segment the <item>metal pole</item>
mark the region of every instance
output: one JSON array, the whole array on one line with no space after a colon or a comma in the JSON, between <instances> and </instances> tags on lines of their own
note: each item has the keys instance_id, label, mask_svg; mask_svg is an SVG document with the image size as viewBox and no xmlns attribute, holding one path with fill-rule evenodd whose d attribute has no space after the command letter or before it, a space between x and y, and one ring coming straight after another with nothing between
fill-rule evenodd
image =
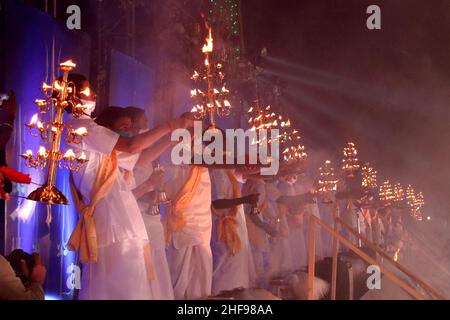
<instances>
[{"instance_id":1,"label":"metal pole","mask_svg":"<svg viewBox=\"0 0 450 320\"><path fill-rule=\"evenodd\" d=\"M315 222L313 218L312 219L313 215L311 214L309 218L309 224L308 228L309 232L309 253L308 251L309 256L308 277L308 290L307 299L310 300L314 300L314 289L315 267Z\"/></svg>"},{"instance_id":2,"label":"metal pole","mask_svg":"<svg viewBox=\"0 0 450 320\"><path fill-rule=\"evenodd\" d=\"M337 275L337 266L338 258L339 244L339 240L335 237L333 237L332 254L332 270L331 291L331 300L336 300ZM338 224L336 220L338 215L337 208L337 203L335 200L332 205L332 209L334 229L335 232L338 233Z\"/></svg>"}]
</instances>

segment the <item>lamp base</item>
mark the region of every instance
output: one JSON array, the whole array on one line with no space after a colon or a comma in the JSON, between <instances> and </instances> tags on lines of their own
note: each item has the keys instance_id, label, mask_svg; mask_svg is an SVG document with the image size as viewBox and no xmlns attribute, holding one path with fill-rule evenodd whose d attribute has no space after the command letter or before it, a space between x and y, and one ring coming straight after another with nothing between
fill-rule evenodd
<instances>
[{"instance_id":1,"label":"lamp base","mask_svg":"<svg viewBox=\"0 0 450 320\"><path fill-rule=\"evenodd\" d=\"M48 185L44 185L31 193L27 198L28 200L45 203L55 205L68 205L68 201L65 195L54 186Z\"/></svg>"}]
</instances>

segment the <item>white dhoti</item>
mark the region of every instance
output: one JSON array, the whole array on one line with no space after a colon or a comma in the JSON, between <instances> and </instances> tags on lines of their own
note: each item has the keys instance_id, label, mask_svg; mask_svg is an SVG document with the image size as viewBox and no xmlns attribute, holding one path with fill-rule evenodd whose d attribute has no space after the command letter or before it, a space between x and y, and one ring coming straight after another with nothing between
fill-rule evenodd
<instances>
[{"instance_id":1,"label":"white dhoti","mask_svg":"<svg viewBox=\"0 0 450 320\"><path fill-rule=\"evenodd\" d=\"M153 299L153 291L147 278L147 272L144 260L144 248L148 241L137 239L132 239L123 241L98 249L98 259L97 263L89 264L83 264L81 287L79 298L83 300L142 300Z\"/></svg>"},{"instance_id":2,"label":"white dhoti","mask_svg":"<svg viewBox=\"0 0 450 320\"><path fill-rule=\"evenodd\" d=\"M217 238L217 224L219 219L216 217L213 218L213 232L211 244L213 255L213 278L212 293L216 295L223 291L232 290L236 288L248 288L252 287L255 281L255 269L252 255L251 255L244 210L242 205L237 207L236 218L237 227L236 231L241 243L240 250L234 255L232 255L225 241L219 241ZM230 199L234 198L232 184L229 178L224 170L214 170L213 177L215 195L215 199Z\"/></svg>"},{"instance_id":3,"label":"white dhoti","mask_svg":"<svg viewBox=\"0 0 450 320\"><path fill-rule=\"evenodd\" d=\"M159 216L150 216L143 213L144 222L148 233L151 246L151 252L152 260L154 265L155 279L150 282L153 294L155 300L174 300L174 295L170 271L167 259L165 247L164 230Z\"/></svg>"},{"instance_id":4,"label":"white dhoti","mask_svg":"<svg viewBox=\"0 0 450 320\"><path fill-rule=\"evenodd\" d=\"M251 206L246 204L244 207L248 236L254 269L254 280L251 280L258 286L264 288L268 287L267 280L268 282L268 271L270 251L268 240L268 236L264 230L253 222L251 218ZM248 179L243 187L242 194L244 196L252 194L260 194L257 206L261 211L265 211L268 202L265 185L264 181L256 179ZM260 219L264 220L263 214L260 214Z\"/></svg>"},{"instance_id":5,"label":"white dhoti","mask_svg":"<svg viewBox=\"0 0 450 320\"><path fill-rule=\"evenodd\" d=\"M289 239L294 270L299 270L307 266L308 262L307 255L307 244L305 239L305 235L304 231L303 226L296 227L290 228Z\"/></svg>"},{"instance_id":6,"label":"white dhoti","mask_svg":"<svg viewBox=\"0 0 450 320\"><path fill-rule=\"evenodd\" d=\"M175 249L172 245L168 248L167 253L172 280L174 293L177 300L184 299L204 299L211 295L212 279L212 254L209 244L200 244L196 245L190 246L178 249Z\"/></svg>"},{"instance_id":7,"label":"white dhoti","mask_svg":"<svg viewBox=\"0 0 450 320\"><path fill-rule=\"evenodd\" d=\"M213 267L212 254L210 246L212 225L211 200L211 183L209 173L207 169L202 168L199 185L196 193L188 205L183 211L183 216L185 220L185 224L182 229L173 233L171 243L167 249L167 255L174 291L175 299L204 299L211 295L212 283L212 273ZM175 199L178 192L186 181L191 167L178 166L176 167L170 167L168 175L172 180L167 185L167 191L170 198Z\"/></svg>"},{"instance_id":8,"label":"white dhoti","mask_svg":"<svg viewBox=\"0 0 450 320\"><path fill-rule=\"evenodd\" d=\"M255 267L248 240L246 224L243 208L241 206L237 214L238 232L241 242L241 249L233 256L230 252L225 242L221 241L212 241L213 255L214 261L212 294L216 295L223 291L232 290L236 288L248 288L252 287L256 279L255 274ZM216 235L213 232L213 240Z\"/></svg>"},{"instance_id":9,"label":"white dhoti","mask_svg":"<svg viewBox=\"0 0 450 320\"><path fill-rule=\"evenodd\" d=\"M160 215L154 216L147 214L151 209L152 204L144 200L138 200L139 208L140 208L151 246L151 255L154 265L155 279L150 282L153 294L155 300L174 300L174 295L171 277L165 249L166 246L165 241L164 231ZM146 167L138 167L134 169L134 174L135 184L138 186L146 181L151 175L153 171L150 165Z\"/></svg>"},{"instance_id":10,"label":"white dhoti","mask_svg":"<svg viewBox=\"0 0 450 320\"><path fill-rule=\"evenodd\" d=\"M284 275L293 271L293 264L292 255L290 247L289 234L289 229L287 219L288 212L286 207L278 205L277 200L284 192L284 187L280 186L281 190L273 183L266 183L266 189L268 200L268 206L263 212L264 217L277 229L277 235L275 238L271 237L269 239L269 250L270 252L268 262L268 273L269 279L275 277Z\"/></svg>"}]
</instances>

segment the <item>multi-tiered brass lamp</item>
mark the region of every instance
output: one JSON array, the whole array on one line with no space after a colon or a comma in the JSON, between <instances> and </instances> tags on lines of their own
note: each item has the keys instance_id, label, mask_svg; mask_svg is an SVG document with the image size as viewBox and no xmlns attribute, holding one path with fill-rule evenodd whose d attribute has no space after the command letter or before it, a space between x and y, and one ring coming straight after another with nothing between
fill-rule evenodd
<instances>
[{"instance_id":1,"label":"multi-tiered brass lamp","mask_svg":"<svg viewBox=\"0 0 450 320\"><path fill-rule=\"evenodd\" d=\"M69 125L63 122L63 116L65 108L70 108L72 116L76 118L81 116L84 112L85 108L77 97L89 97L90 93L89 88L81 92L76 92L76 87L74 83L68 81L69 73L77 66L70 60L60 64L60 69L63 74L61 80L56 80L50 85L43 82L42 89L45 95L45 99L39 99L35 101L41 115L50 115L50 121L44 121L39 119L39 114L35 114L26 126L32 136L40 137L45 142L51 142L51 146L49 150L45 146L41 146L34 157L32 150L28 150L20 156L25 160L26 167L43 170L48 167L48 174L46 184L32 192L26 199L50 204L65 205L69 204L67 198L61 191L56 188L56 182L57 168L64 168L74 171L79 171L83 165L87 162L86 155L83 153L76 155L72 149L66 150L64 153L61 149L61 140L64 129L66 129L66 141L69 143L79 144L88 133L85 127L77 128L73 128Z\"/></svg>"}]
</instances>

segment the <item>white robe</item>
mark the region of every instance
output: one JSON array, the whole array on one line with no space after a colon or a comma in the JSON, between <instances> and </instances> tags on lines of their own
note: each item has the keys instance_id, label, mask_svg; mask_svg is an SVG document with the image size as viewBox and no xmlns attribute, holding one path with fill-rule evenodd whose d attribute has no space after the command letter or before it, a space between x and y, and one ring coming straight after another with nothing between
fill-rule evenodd
<instances>
[{"instance_id":1,"label":"white robe","mask_svg":"<svg viewBox=\"0 0 450 320\"><path fill-rule=\"evenodd\" d=\"M123 176L119 174L110 192L98 203L94 215L96 226L98 250L98 260L95 264L83 264L80 299L153 299L154 295L147 274L147 270L144 258L144 248L148 243L148 238L144 223L137 203L133 195L123 180ZM85 203L89 203L93 185L102 155L110 155L118 139L119 135L108 129L98 125L91 119L86 116L72 121L73 128L86 127L89 134L80 145L73 146L76 153L83 151L86 153L88 161L80 171L73 174L75 185L82 195Z\"/></svg>"},{"instance_id":2,"label":"white robe","mask_svg":"<svg viewBox=\"0 0 450 320\"><path fill-rule=\"evenodd\" d=\"M173 300L174 296L171 277L165 250L165 239L163 227L160 216L154 216L147 214L151 209L152 204L144 200L138 200L138 204L141 211L142 215L148 235L151 247L151 254L156 278L150 282L155 300ZM153 171L151 163L147 166L134 167L133 174L134 179L133 184L133 188L145 182L151 175Z\"/></svg>"},{"instance_id":3,"label":"white robe","mask_svg":"<svg viewBox=\"0 0 450 320\"><path fill-rule=\"evenodd\" d=\"M306 258L308 255L309 248L308 243L308 218L311 214L321 220L318 203L313 203L305 205L305 216L303 222L303 233L305 241L306 251ZM304 194L311 191L314 191L313 186L313 180L305 176L301 176L297 182L294 186L295 194ZM326 232L316 225L316 249L315 251L316 261L321 260L324 258L323 244L322 239L322 233Z\"/></svg>"},{"instance_id":4,"label":"white robe","mask_svg":"<svg viewBox=\"0 0 450 320\"><path fill-rule=\"evenodd\" d=\"M217 240L217 224L218 218L213 215L213 232L211 244L213 255L213 280L212 293L216 295L223 291L232 290L236 288L249 288L253 286L254 280L255 270L253 259L250 250L244 211L243 206L239 205L236 216L237 226L237 232L241 242L241 249L234 257L230 252L225 242ZM215 199L233 199L233 194L232 185L225 170L212 170L212 180L214 188Z\"/></svg>"},{"instance_id":5,"label":"white robe","mask_svg":"<svg viewBox=\"0 0 450 320\"><path fill-rule=\"evenodd\" d=\"M264 230L258 227L251 221L250 216L251 206L246 204L244 208L249 237L249 241L255 268L255 272L256 284L260 287L267 287L268 273L268 259L270 250L268 236ZM265 182L258 179L248 179L243 186L242 195L244 196L259 193L259 198L258 207L261 208L264 202L267 197L266 193ZM253 238L263 239L260 243L255 241ZM262 212L259 217L264 221L264 216Z\"/></svg>"},{"instance_id":6,"label":"white robe","mask_svg":"<svg viewBox=\"0 0 450 320\"><path fill-rule=\"evenodd\" d=\"M299 270L307 265L307 243L305 238L305 234L304 227L305 219L303 216L303 224L301 225L296 224L292 223L289 224L289 241L291 253L292 264L293 264L292 268L295 270ZM283 194L289 196L293 196L300 193L294 186L286 182L281 182L279 187Z\"/></svg>"},{"instance_id":7,"label":"white robe","mask_svg":"<svg viewBox=\"0 0 450 320\"><path fill-rule=\"evenodd\" d=\"M289 231L287 219L287 212L281 213L281 208L276 201L282 194L278 189L276 183L266 183L266 187L268 198L268 204L267 209L263 213L265 216L277 230L278 233L276 237L269 237L269 245L268 274L269 278L282 276L294 271L294 268L289 236Z\"/></svg>"},{"instance_id":8,"label":"white robe","mask_svg":"<svg viewBox=\"0 0 450 320\"><path fill-rule=\"evenodd\" d=\"M211 295L212 283L212 271L213 267L212 254L210 246L212 224L211 209L211 182L208 170L202 167L199 189L197 193L184 211L184 216L186 223L182 230L173 233L172 238L172 242L167 249L167 257L169 264L174 291L175 299L204 299ZM177 193L188 179L191 167L182 165L179 166L169 165L165 167L169 181L166 186L166 192L171 199L175 199Z\"/></svg>"}]
</instances>

